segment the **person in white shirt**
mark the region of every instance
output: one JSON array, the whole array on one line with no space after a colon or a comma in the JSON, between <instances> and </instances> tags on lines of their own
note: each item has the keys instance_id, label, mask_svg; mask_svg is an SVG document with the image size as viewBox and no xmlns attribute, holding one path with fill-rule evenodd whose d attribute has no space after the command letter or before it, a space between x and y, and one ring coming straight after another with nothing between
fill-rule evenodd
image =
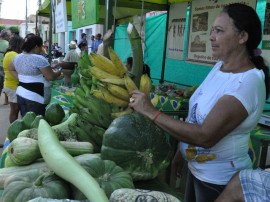
<instances>
[{"instance_id":1,"label":"person in white shirt","mask_svg":"<svg viewBox=\"0 0 270 202\"><path fill-rule=\"evenodd\" d=\"M63 62L78 62L79 58L79 54L77 53L76 48L77 46L75 41L71 41L69 45L69 47L70 51L66 54L64 60L63 58Z\"/></svg>"},{"instance_id":2,"label":"person in white shirt","mask_svg":"<svg viewBox=\"0 0 270 202\"><path fill-rule=\"evenodd\" d=\"M262 39L262 29L260 20L255 10L251 7L244 4L237 3L233 3L225 6L215 20L210 33L210 38L213 57L219 59L205 79L192 95L189 101L189 109L188 116L185 121L176 120L172 117L158 111L150 101L149 96L140 91L136 90L131 92L132 98L129 106L138 112L150 118L159 126L166 131L173 137L180 141L179 148L176 153L172 166L181 165L181 154L188 163L188 171L185 195L185 201L207 202L214 201L224 189L226 185L234 174L240 170L252 168L252 163L248 154L250 133L256 126L262 113L264 107L265 101L269 94L269 78L268 69L257 48Z\"/></svg>"},{"instance_id":3,"label":"person in white shirt","mask_svg":"<svg viewBox=\"0 0 270 202\"><path fill-rule=\"evenodd\" d=\"M8 66L9 72L20 81L16 90L17 98L17 102L19 106L22 118L27 112L31 111L38 115L45 115L45 110L47 105L50 101L51 91L51 86L50 81L63 78L62 71L53 71L48 61L45 57L41 55L43 42L41 37L37 36L33 34L28 34L25 38L22 47L23 52L17 55Z\"/></svg>"}]
</instances>

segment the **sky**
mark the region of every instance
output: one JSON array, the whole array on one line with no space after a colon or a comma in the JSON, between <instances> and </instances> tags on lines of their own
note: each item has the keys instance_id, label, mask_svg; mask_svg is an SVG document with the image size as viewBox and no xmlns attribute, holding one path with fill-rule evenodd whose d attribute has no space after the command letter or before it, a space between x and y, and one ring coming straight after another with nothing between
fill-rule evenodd
<instances>
[{"instance_id":1,"label":"sky","mask_svg":"<svg viewBox=\"0 0 270 202\"><path fill-rule=\"evenodd\" d=\"M15 19L24 20L26 15L26 1L27 1L27 13L28 17L30 14L35 14L38 9L38 0L7 0L2 0L1 12L0 16L1 18L10 19Z\"/></svg>"}]
</instances>

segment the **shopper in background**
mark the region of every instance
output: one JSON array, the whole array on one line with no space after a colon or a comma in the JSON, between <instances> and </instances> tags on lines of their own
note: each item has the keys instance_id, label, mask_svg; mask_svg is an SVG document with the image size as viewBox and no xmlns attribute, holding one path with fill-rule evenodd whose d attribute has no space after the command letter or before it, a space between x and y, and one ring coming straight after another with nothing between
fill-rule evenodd
<instances>
[{"instance_id":1,"label":"shopper in background","mask_svg":"<svg viewBox=\"0 0 270 202\"><path fill-rule=\"evenodd\" d=\"M126 60L126 64L125 64L127 68L127 69L130 73L132 71L133 59L132 57L128 57Z\"/></svg>"},{"instance_id":2,"label":"shopper in background","mask_svg":"<svg viewBox=\"0 0 270 202\"><path fill-rule=\"evenodd\" d=\"M151 71L149 66L147 64L143 64L143 69L142 74L147 74L149 78L151 78L150 71Z\"/></svg>"},{"instance_id":3,"label":"shopper in background","mask_svg":"<svg viewBox=\"0 0 270 202\"><path fill-rule=\"evenodd\" d=\"M81 35L81 39L79 43L79 44L83 42L84 43L88 46L87 35L86 33L82 33Z\"/></svg>"},{"instance_id":4,"label":"shopper in background","mask_svg":"<svg viewBox=\"0 0 270 202\"><path fill-rule=\"evenodd\" d=\"M128 57L126 60L126 64L125 64L126 66L130 77L134 77L133 73L132 72L133 59L132 57ZM149 66L148 65L144 63L143 65L142 74L147 74L149 78L151 78L150 74L150 70L151 71Z\"/></svg>"},{"instance_id":5,"label":"shopper in background","mask_svg":"<svg viewBox=\"0 0 270 202\"><path fill-rule=\"evenodd\" d=\"M88 48L87 43L83 42L81 42L78 46L81 52L80 53L80 57L83 53L87 52L88 55Z\"/></svg>"},{"instance_id":6,"label":"shopper in background","mask_svg":"<svg viewBox=\"0 0 270 202\"><path fill-rule=\"evenodd\" d=\"M255 128L262 113L265 101L269 93L269 80L268 69L259 53L257 48L261 41L262 37L262 31L260 19L254 9L246 5L238 3L234 3L225 6L220 14L216 18L213 25L210 36L213 57L219 59L203 82L193 94L189 101L189 112L185 122L180 120L176 120L172 117L158 111L152 104L148 96L137 90L130 93L135 101L129 104L130 107L153 120L156 124L165 130L173 137L180 141L180 150L177 151L172 165L177 165L176 161L180 161L181 153L188 162L188 171L185 197L185 201L207 202L214 201L223 190L233 175L240 170L252 168L252 163L248 154L250 133Z\"/></svg>"},{"instance_id":7,"label":"shopper in background","mask_svg":"<svg viewBox=\"0 0 270 202\"><path fill-rule=\"evenodd\" d=\"M98 46L97 53L97 54L102 55L104 55L104 47L103 42Z\"/></svg>"},{"instance_id":8,"label":"shopper in background","mask_svg":"<svg viewBox=\"0 0 270 202\"><path fill-rule=\"evenodd\" d=\"M269 201L270 191L270 172L267 170L256 169L254 170L250 169L246 169L236 173L231 179L224 190L220 195L215 202L249 202L253 201L254 202L267 202Z\"/></svg>"},{"instance_id":9,"label":"shopper in background","mask_svg":"<svg viewBox=\"0 0 270 202\"><path fill-rule=\"evenodd\" d=\"M78 54L79 56L81 51L80 48L78 46L78 42L75 38L74 41L76 44L76 51Z\"/></svg>"},{"instance_id":10,"label":"shopper in background","mask_svg":"<svg viewBox=\"0 0 270 202\"><path fill-rule=\"evenodd\" d=\"M42 47L43 42L41 37L35 35L29 34L24 40L22 47L23 52L15 57L9 65L9 70L14 77L18 78L19 82L18 87L16 91L17 99L22 117L28 112L31 111L38 115L45 115L45 109L46 105L50 102L51 91L50 86L50 81L63 78L61 71L53 71L49 63L46 58L41 55Z\"/></svg>"},{"instance_id":11,"label":"shopper in background","mask_svg":"<svg viewBox=\"0 0 270 202\"><path fill-rule=\"evenodd\" d=\"M66 54L64 60L63 58L63 62L78 62L79 58L79 54L77 53L76 48L77 46L75 41L71 41L69 45L69 47L70 51Z\"/></svg>"},{"instance_id":12,"label":"shopper in background","mask_svg":"<svg viewBox=\"0 0 270 202\"><path fill-rule=\"evenodd\" d=\"M4 73L5 73L4 86L3 92L5 92L8 97L9 102L10 106L9 120L10 122L11 123L17 119L18 118L19 110L19 106L17 102L16 90L18 85L18 79L16 78L9 72L8 67L11 62L14 58L17 55L22 52L21 48L23 43L23 38L17 35L15 35L10 39L9 44L9 46L4 57L3 63Z\"/></svg>"},{"instance_id":13,"label":"shopper in background","mask_svg":"<svg viewBox=\"0 0 270 202\"><path fill-rule=\"evenodd\" d=\"M10 30L6 29L5 29L1 31L0 36L0 96L1 96L3 88L4 82L4 77L3 62L4 54L6 53L6 49L7 49L9 45L9 41L12 34ZM8 98L6 94L4 92L5 98L5 103L3 104L7 105L8 103Z\"/></svg>"},{"instance_id":14,"label":"shopper in background","mask_svg":"<svg viewBox=\"0 0 270 202\"><path fill-rule=\"evenodd\" d=\"M90 45L90 49L92 53L94 50L95 36L93 35L91 35L90 41L91 39Z\"/></svg>"},{"instance_id":15,"label":"shopper in background","mask_svg":"<svg viewBox=\"0 0 270 202\"><path fill-rule=\"evenodd\" d=\"M102 42L103 41L101 37L102 37L100 33L98 34L97 34L95 38L93 52L97 53L98 48L99 46Z\"/></svg>"}]
</instances>

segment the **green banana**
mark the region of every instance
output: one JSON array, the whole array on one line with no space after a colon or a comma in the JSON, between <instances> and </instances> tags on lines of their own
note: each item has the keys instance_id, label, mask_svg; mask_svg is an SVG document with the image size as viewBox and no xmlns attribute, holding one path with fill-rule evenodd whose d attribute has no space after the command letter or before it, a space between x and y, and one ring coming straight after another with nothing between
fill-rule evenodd
<instances>
[{"instance_id":1,"label":"green banana","mask_svg":"<svg viewBox=\"0 0 270 202\"><path fill-rule=\"evenodd\" d=\"M91 139L100 147L102 146L103 134L105 133L105 129L102 128L95 125L93 125L89 123L83 119L79 119L78 122L78 126L83 130L84 130L85 133L87 133L88 137L89 135Z\"/></svg>"},{"instance_id":2,"label":"green banana","mask_svg":"<svg viewBox=\"0 0 270 202\"><path fill-rule=\"evenodd\" d=\"M77 126L69 126L69 128L72 132L76 134L79 141L85 141L89 142L93 145L94 149L94 153L99 153L101 148L95 143L95 142L84 130Z\"/></svg>"},{"instance_id":3,"label":"green banana","mask_svg":"<svg viewBox=\"0 0 270 202\"><path fill-rule=\"evenodd\" d=\"M86 69L80 69L79 72L82 76L82 78L92 79L92 76L88 68L84 68Z\"/></svg>"},{"instance_id":4,"label":"green banana","mask_svg":"<svg viewBox=\"0 0 270 202\"><path fill-rule=\"evenodd\" d=\"M100 125L100 121L98 120L99 118L97 113L94 113L87 108L80 108L79 111L80 109L80 114L83 119L84 119L89 123L96 125Z\"/></svg>"},{"instance_id":5,"label":"green banana","mask_svg":"<svg viewBox=\"0 0 270 202\"><path fill-rule=\"evenodd\" d=\"M106 130L96 125L94 125L93 130L93 136L95 137L97 144L98 142L101 146L102 144L103 136Z\"/></svg>"},{"instance_id":6,"label":"green banana","mask_svg":"<svg viewBox=\"0 0 270 202\"><path fill-rule=\"evenodd\" d=\"M74 92L75 96L76 94L75 99L77 96L84 97L85 96L85 92L83 88L81 87L76 87L75 91Z\"/></svg>"}]
</instances>

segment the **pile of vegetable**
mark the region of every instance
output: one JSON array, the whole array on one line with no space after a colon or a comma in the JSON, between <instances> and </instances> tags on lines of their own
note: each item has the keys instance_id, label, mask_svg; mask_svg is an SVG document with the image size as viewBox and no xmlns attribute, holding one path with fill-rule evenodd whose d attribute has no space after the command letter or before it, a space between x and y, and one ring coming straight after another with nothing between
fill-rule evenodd
<instances>
[{"instance_id":1,"label":"pile of vegetable","mask_svg":"<svg viewBox=\"0 0 270 202\"><path fill-rule=\"evenodd\" d=\"M129 92L135 89L139 89L149 94L152 84L150 79L146 75L140 76L140 83L138 84L130 78L124 65L113 49L109 48L110 59L100 55L91 54L90 56L83 55L78 64L79 72L81 76L80 85L75 89L74 105L70 110L69 118L64 119L65 115L60 105L56 103L51 104L47 109L44 117L37 116L32 112L28 112L26 116L10 125L8 136L11 142L8 148L8 153L5 164L6 168L0 169L0 189L4 189L2 197L2 202L33 201L63 201L67 199L79 201L103 202L108 201L132 201L144 199L152 199L158 201L179 201L178 199L160 192L141 191L135 190L135 182L139 180L148 180L156 178L158 174L166 169L172 157L172 148L166 140L164 131L146 117L134 112L128 106L130 97ZM136 53L134 59L139 58L141 53Z\"/></svg>"}]
</instances>

